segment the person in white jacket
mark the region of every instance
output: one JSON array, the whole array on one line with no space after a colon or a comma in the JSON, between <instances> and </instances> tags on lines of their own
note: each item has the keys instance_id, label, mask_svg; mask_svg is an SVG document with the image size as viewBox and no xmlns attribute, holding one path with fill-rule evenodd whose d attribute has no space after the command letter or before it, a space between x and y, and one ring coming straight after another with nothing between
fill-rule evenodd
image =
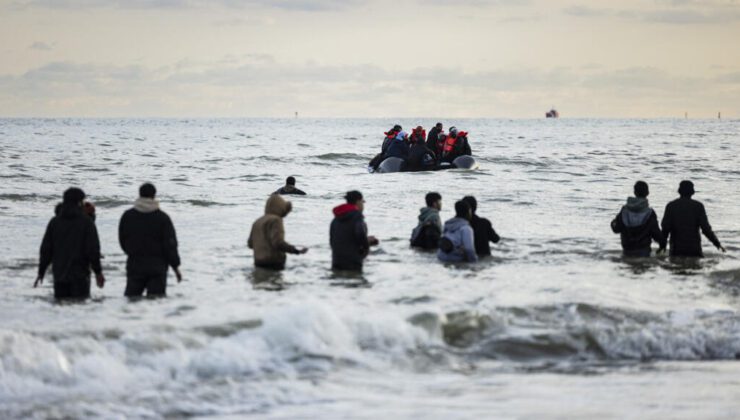
<instances>
[{"instance_id":1,"label":"person in white jacket","mask_svg":"<svg viewBox=\"0 0 740 420\"><path fill-rule=\"evenodd\" d=\"M462 200L455 203L456 216L450 219L445 222L444 229L439 250L437 254L438 259L445 262L477 262L478 258L475 250L473 230L469 223L472 214L469 204Z\"/></svg>"}]
</instances>

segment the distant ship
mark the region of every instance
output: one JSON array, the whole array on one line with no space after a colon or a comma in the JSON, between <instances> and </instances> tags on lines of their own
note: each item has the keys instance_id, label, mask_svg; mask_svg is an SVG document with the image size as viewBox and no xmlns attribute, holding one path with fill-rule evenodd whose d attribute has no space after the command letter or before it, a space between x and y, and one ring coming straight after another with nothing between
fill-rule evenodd
<instances>
[{"instance_id":1,"label":"distant ship","mask_svg":"<svg viewBox=\"0 0 740 420\"><path fill-rule=\"evenodd\" d=\"M546 113L546 118L559 118L559 113L556 109L552 108L551 110Z\"/></svg>"}]
</instances>

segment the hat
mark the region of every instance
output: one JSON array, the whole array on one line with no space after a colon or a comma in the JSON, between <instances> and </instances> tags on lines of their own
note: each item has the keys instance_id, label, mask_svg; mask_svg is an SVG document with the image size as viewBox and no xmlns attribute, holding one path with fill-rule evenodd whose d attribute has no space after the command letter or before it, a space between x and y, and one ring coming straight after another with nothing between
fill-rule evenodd
<instances>
[{"instance_id":1,"label":"hat","mask_svg":"<svg viewBox=\"0 0 740 420\"><path fill-rule=\"evenodd\" d=\"M684 196L687 195L689 196L694 194L695 192L694 186L693 182L686 180L680 182L678 191L680 195Z\"/></svg>"}]
</instances>

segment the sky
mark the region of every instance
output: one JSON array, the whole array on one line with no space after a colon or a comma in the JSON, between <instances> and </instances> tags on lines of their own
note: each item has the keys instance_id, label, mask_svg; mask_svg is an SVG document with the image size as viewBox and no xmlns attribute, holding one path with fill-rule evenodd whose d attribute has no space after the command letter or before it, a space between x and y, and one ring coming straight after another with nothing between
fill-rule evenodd
<instances>
[{"instance_id":1,"label":"sky","mask_svg":"<svg viewBox=\"0 0 740 420\"><path fill-rule=\"evenodd\" d=\"M699 118L740 118L740 0L302 0L0 0L0 117L292 117L296 112L305 117L449 117L540 118L554 105L564 117L652 118L656 117Z\"/></svg>"}]
</instances>

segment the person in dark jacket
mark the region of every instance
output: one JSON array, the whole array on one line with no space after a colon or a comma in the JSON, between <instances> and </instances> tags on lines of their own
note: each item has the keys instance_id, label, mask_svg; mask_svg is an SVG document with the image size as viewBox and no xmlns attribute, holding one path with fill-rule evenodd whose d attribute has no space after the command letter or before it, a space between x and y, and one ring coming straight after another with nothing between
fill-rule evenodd
<instances>
[{"instance_id":1,"label":"person in dark jacket","mask_svg":"<svg viewBox=\"0 0 740 420\"><path fill-rule=\"evenodd\" d=\"M476 212L477 210L477 200L472 196L467 196L462 199L470 206L472 215L471 217L470 224L474 232L475 248L477 255L482 256L490 256L491 252L489 242L497 243L500 241L500 237L493 228L491 223L488 219L479 217Z\"/></svg>"},{"instance_id":2,"label":"person in dark jacket","mask_svg":"<svg viewBox=\"0 0 740 420\"><path fill-rule=\"evenodd\" d=\"M423 140L412 145L410 149L407 164L407 170L412 171L420 171L433 169L436 163L436 156L434 152L427 147Z\"/></svg>"},{"instance_id":3,"label":"person in dark jacket","mask_svg":"<svg viewBox=\"0 0 740 420\"><path fill-rule=\"evenodd\" d=\"M634 197L629 197L626 203L611 223L611 227L614 233L619 233L624 255L628 257L649 257L651 253L651 239L659 244L659 251L663 251L667 245L658 225L658 220L655 211L649 206L647 198L649 194L649 188L647 183L643 181L637 181L634 185Z\"/></svg>"},{"instance_id":4,"label":"person in dark jacket","mask_svg":"<svg viewBox=\"0 0 740 420\"><path fill-rule=\"evenodd\" d=\"M63 194L63 202L59 209L59 214L52 218L47 227L40 249L40 258L37 277L34 283L34 288L41 284L47 269L51 263L54 279L54 295L56 299L73 298L87 298L90 294L90 268L95 273L96 281L99 288L104 287L105 279L102 272L99 237L93 220L83 212L83 202L86 194L79 188L70 188Z\"/></svg>"},{"instance_id":5,"label":"person in dark jacket","mask_svg":"<svg viewBox=\"0 0 740 420\"><path fill-rule=\"evenodd\" d=\"M412 247L418 247L424 249L437 249L439 240L442 232L442 223L439 213L442 207L442 198L440 194L436 192L430 192L425 196L426 207L421 208L418 218L418 225L413 229L410 241Z\"/></svg>"},{"instance_id":6,"label":"person in dark jacket","mask_svg":"<svg viewBox=\"0 0 740 420\"><path fill-rule=\"evenodd\" d=\"M165 296L168 267L172 267L177 279L178 283L182 281L182 276L179 269L180 260L175 229L169 216L159 208L159 202L155 199L156 189L151 183L145 183L140 187L139 192L140 197L134 202L134 207L124 212L119 224L119 242L122 249L128 256L126 267L127 273L127 282L124 294L128 297L140 297L146 289L147 297Z\"/></svg>"},{"instance_id":7,"label":"person in dark jacket","mask_svg":"<svg viewBox=\"0 0 740 420\"><path fill-rule=\"evenodd\" d=\"M680 183L678 191L681 197L667 204L661 224L665 240L670 240L670 256L693 257L703 257L701 242L700 230L712 243L719 251L726 252L711 227L704 207L702 203L691 198L695 192L693 182L684 180Z\"/></svg>"},{"instance_id":8,"label":"person in dark jacket","mask_svg":"<svg viewBox=\"0 0 740 420\"><path fill-rule=\"evenodd\" d=\"M402 126L397 124L387 132L384 132L385 136L383 140L381 148L381 152L372 158L368 164L368 170L372 172L376 171L381 163L387 157L387 153L389 148L396 137L402 130Z\"/></svg>"},{"instance_id":9,"label":"person in dark jacket","mask_svg":"<svg viewBox=\"0 0 740 420\"><path fill-rule=\"evenodd\" d=\"M391 142L388 148L385 157L395 157L407 160L410 151L408 143L408 135L405 131L400 131L397 135L395 139Z\"/></svg>"},{"instance_id":10,"label":"person in dark jacket","mask_svg":"<svg viewBox=\"0 0 740 420\"><path fill-rule=\"evenodd\" d=\"M437 144L440 134L443 133L443 124L439 121L430 131L428 135L426 140L426 144L427 148L436 152L437 148Z\"/></svg>"},{"instance_id":11,"label":"person in dark jacket","mask_svg":"<svg viewBox=\"0 0 740 420\"><path fill-rule=\"evenodd\" d=\"M330 243L332 250L332 268L338 270L361 271L364 259L368 254L370 247L379 244L375 237L367 235L367 228L362 214L365 202L362 195L359 191L348 191L345 196L346 204L335 207L333 211L335 217L331 223L330 230Z\"/></svg>"},{"instance_id":12,"label":"person in dark jacket","mask_svg":"<svg viewBox=\"0 0 740 420\"><path fill-rule=\"evenodd\" d=\"M305 192L295 187L296 181L293 176L289 176L286 180L286 185L277 190L272 194L289 195L306 195Z\"/></svg>"}]
</instances>

